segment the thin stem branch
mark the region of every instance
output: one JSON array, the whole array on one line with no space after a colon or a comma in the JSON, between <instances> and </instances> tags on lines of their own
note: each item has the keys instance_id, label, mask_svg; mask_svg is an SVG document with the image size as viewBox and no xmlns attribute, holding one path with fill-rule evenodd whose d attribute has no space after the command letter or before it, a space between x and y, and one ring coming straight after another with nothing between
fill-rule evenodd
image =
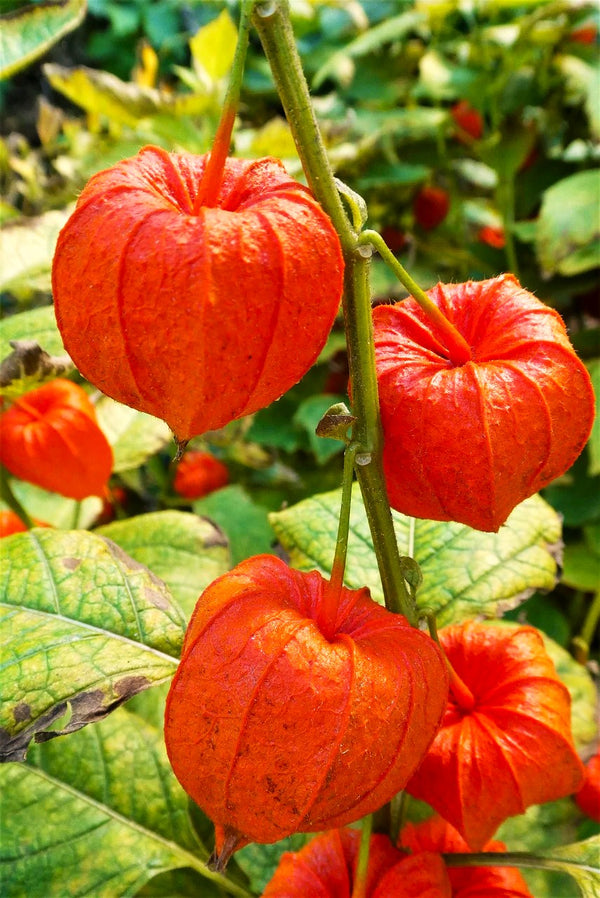
<instances>
[{"instance_id":1,"label":"thin stem branch","mask_svg":"<svg viewBox=\"0 0 600 898\"><path fill-rule=\"evenodd\" d=\"M229 153L233 128L238 108L250 30L252 13L256 0L243 0L236 48L227 91L221 116L214 139L210 154L194 204L194 213L198 214L201 207L211 207L216 204L221 186L225 163Z\"/></svg>"},{"instance_id":2,"label":"thin stem branch","mask_svg":"<svg viewBox=\"0 0 600 898\"><path fill-rule=\"evenodd\" d=\"M381 235L372 230L365 230L359 237L359 244L370 244L377 250L381 257L396 275L400 281L430 319L448 352L452 363L456 365L464 364L472 358L471 349L462 335L446 317L437 306L411 277L387 246Z\"/></svg>"},{"instance_id":3,"label":"thin stem branch","mask_svg":"<svg viewBox=\"0 0 600 898\"><path fill-rule=\"evenodd\" d=\"M352 893L352 898L366 898L366 892L368 868L370 851L370 845L373 822L372 814L362 819L362 828Z\"/></svg>"},{"instance_id":4,"label":"thin stem branch","mask_svg":"<svg viewBox=\"0 0 600 898\"><path fill-rule=\"evenodd\" d=\"M267 0L255 6L253 18L274 78L310 188L330 218L339 236L345 261L344 290L344 311L350 372L353 412L357 419L353 429L352 442L357 445L356 470L374 543L386 604L389 610L402 613L416 626L416 613L402 574L381 459L383 441L379 409L373 340L369 282L369 251L358 245L356 233L346 214L334 177L311 103L309 91L297 50L290 21L288 0Z\"/></svg>"}]
</instances>

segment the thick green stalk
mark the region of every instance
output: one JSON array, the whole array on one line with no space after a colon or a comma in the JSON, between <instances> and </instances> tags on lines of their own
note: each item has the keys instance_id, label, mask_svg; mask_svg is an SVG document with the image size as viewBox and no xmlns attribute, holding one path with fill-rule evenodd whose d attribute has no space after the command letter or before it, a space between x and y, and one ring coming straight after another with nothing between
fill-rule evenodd
<instances>
[{"instance_id":1,"label":"thick green stalk","mask_svg":"<svg viewBox=\"0 0 600 898\"><path fill-rule=\"evenodd\" d=\"M362 824L361 837L358 854L355 874L352 894L352 898L366 898L367 877L369 861L371 836L373 824L373 815L369 815L363 819Z\"/></svg>"},{"instance_id":2,"label":"thick green stalk","mask_svg":"<svg viewBox=\"0 0 600 898\"><path fill-rule=\"evenodd\" d=\"M5 503L19 518L28 529L32 529L35 525L33 520L17 498L12 489L9 478L8 473L4 467L0 465L0 496Z\"/></svg>"},{"instance_id":3,"label":"thick green stalk","mask_svg":"<svg viewBox=\"0 0 600 898\"><path fill-rule=\"evenodd\" d=\"M290 22L288 0L267 0L256 4L253 17L283 105L310 188L330 218L339 236L345 260L344 310L351 381L353 413L357 419L353 429L352 442L357 445L356 470L374 543L387 608L403 613L412 624L416 624L417 614L403 578L381 461L382 437L375 366L369 283L369 248L358 246L357 235L348 218L335 182L311 103L308 87L298 54Z\"/></svg>"}]
</instances>

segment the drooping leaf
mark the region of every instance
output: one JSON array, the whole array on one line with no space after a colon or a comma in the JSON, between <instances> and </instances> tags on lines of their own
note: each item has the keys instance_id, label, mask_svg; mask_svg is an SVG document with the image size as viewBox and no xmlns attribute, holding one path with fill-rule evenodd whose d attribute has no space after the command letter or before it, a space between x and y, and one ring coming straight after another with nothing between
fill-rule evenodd
<instances>
[{"instance_id":1,"label":"drooping leaf","mask_svg":"<svg viewBox=\"0 0 600 898\"><path fill-rule=\"evenodd\" d=\"M96 404L96 411L98 422L112 446L114 457L113 472L119 472L136 468L169 443L172 439L171 431L166 423L152 416L136 410L103 396Z\"/></svg>"},{"instance_id":2,"label":"drooping leaf","mask_svg":"<svg viewBox=\"0 0 600 898\"><path fill-rule=\"evenodd\" d=\"M87 68L83 66L72 69L49 63L44 66L44 72L53 88L87 111L105 116L112 121L119 124L134 127L141 121L149 120L167 113L173 116L201 114L205 111L209 102L205 96L197 94L169 94L150 87L123 81L111 73Z\"/></svg>"},{"instance_id":3,"label":"drooping leaf","mask_svg":"<svg viewBox=\"0 0 600 898\"><path fill-rule=\"evenodd\" d=\"M548 851L543 852L542 856L551 861L550 866L554 869L566 872L575 879L584 898L600 898L600 834L584 841L569 845L556 847Z\"/></svg>"},{"instance_id":4,"label":"drooping leaf","mask_svg":"<svg viewBox=\"0 0 600 898\"><path fill-rule=\"evenodd\" d=\"M185 627L185 619L162 581L108 539L83 531L60 531L36 529L3 539L4 562L0 581L1 639L7 660L0 673L0 692L3 697L0 719L1 754L4 760L23 760L31 740L43 741L55 735L72 732L89 723L98 720L138 692L171 677L175 669ZM50 729L60 721L58 729Z\"/></svg>"},{"instance_id":5,"label":"drooping leaf","mask_svg":"<svg viewBox=\"0 0 600 898\"><path fill-rule=\"evenodd\" d=\"M31 4L1 18L2 38L2 61L0 67L0 79L8 78L34 61L45 53L48 49L65 35L76 28L84 19L87 5L86 0L49 0L41 5Z\"/></svg>"},{"instance_id":6,"label":"drooping leaf","mask_svg":"<svg viewBox=\"0 0 600 898\"><path fill-rule=\"evenodd\" d=\"M539 216L537 221L536 250L540 264L545 275L561 274L567 276L574 275L600 265L600 230L597 211L600 200L600 173L597 169L575 173L555 183L544 192Z\"/></svg>"},{"instance_id":7,"label":"drooping leaf","mask_svg":"<svg viewBox=\"0 0 600 898\"><path fill-rule=\"evenodd\" d=\"M493 616L520 603L535 589L552 589L556 580L558 545L561 533L560 520L552 508L537 495L518 505L498 533L483 533L457 523L443 523L409 518L394 511L393 519L401 555L412 555L422 568L423 584L417 595L418 607L436 612L439 627L482 615ZM291 564L302 570L316 569L328 574L331 570L340 504L340 490L315 496L281 512L272 513L269 518L276 535L290 556ZM351 510L349 546L345 583L352 588L368 586L374 599L381 602L383 597L373 545L360 492L355 485Z\"/></svg>"},{"instance_id":8,"label":"drooping leaf","mask_svg":"<svg viewBox=\"0 0 600 898\"><path fill-rule=\"evenodd\" d=\"M0 255L0 289L18 296L27 296L35 289L50 293L51 285L50 276L52 259L59 231L64 226L73 208L62 210L51 210L35 218L19 219L13 223L4 225ZM25 333L21 337L31 339L32 335ZM50 351L46 345L42 344L44 349Z\"/></svg>"},{"instance_id":9,"label":"drooping leaf","mask_svg":"<svg viewBox=\"0 0 600 898\"><path fill-rule=\"evenodd\" d=\"M201 592L215 579L229 569L229 551L227 541L222 532L208 520L189 513L170 510L141 515L122 521L117 521L99 528L95 532L112 540L139 563L143 564L164 580L174 597L189 617Z\"/></svg>"},{"instance_id":10,"label":"drooping leaf","mask_svg":"<svg viewBox=\"0 0 600 898\"><path fill-rule=\"evenodd\" d=\"M247 892L206 869L205 862L208 852L193 833L189 817L187 797L176 781L167 760L161 732L122 708L109 718L67 739L37 747L31 752L31 763L3 765L0 769L3 819L3 834L0 858L4 898L62 898L66 894L88 894L100 898L134 895L153 875L164 870L191 866L206 879L222 884L228 893L246 896Z\"/></svg>"}]
</instances>

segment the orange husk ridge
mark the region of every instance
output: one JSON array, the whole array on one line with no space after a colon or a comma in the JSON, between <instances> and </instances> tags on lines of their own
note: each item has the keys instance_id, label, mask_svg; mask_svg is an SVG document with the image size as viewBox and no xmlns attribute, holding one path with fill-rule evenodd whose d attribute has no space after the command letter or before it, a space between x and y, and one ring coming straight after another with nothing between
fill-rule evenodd
<instances>
[{"instance_id":1,"label":"orange husk ridge","mask_svg":"<svg viewBox=\"0 0 600 898\"><path fill-rule=\"evenodd\" d=\"M326 583L320 574L296 572L272 555L252 557L210 585L200 598L187 630L181 660L168 696L165 720L165 740L172 767L183 787L230 839L274 842L296 831L317 831L350 823L381 806L402 788L422 758L439 725L448 692L447 670L440 648L424 633L409 626L403 616L392 614L371 600L367 590L341 590L334 635L327 640L315 624Z\"/></svg>"},{"instance_id":2,"label":"orange husk ridge","mask_svg":"<svg viewBox=\"0 0 600 898\"><path fill-rule=\"evenodd\" d=\"M449 661L474 700L463 704L461 692L451 690L442 725L419 768L405 788L410 794L427 802L458 831L473 850L480 850L505 819L524 812L530 805L544 803L572 794L582 782L583 769L572 740L569 691L559 679L539 633L535 628L470 622L441 629L438 636Z\"/></svg>"},{"instance_id":3,"label":"orange husk ridge","mask_svg":"<svg viewBox=\"0 0 600 898\"><path fill-rule=\"evenodd\" d=\"M338 829L319 835L298 852L283 854L275 874L263 893L263 898L358 898L354 884L361 831L353 829ZM393 847L387 835L371 835L367 878L362 898L451 898L450 883L441 856L426 852L411 857Z\"/></svg>"},{"instance_id":4,"label":"orange husk ridge","mask_svg":"<svg viewBox=\"0 0 600 898\"><path fill-rule=\"evenodd\" d=\"M392 507L406 514L432 520L454 520L484 531L497 531L515 506L565 472L580 454L589 436L594 419L594 397L589 374L573 350L560 316L522 288L512 275L503 275L486 281L435 286L427 294L471 347L471 359L455 365L439 333L413 299L374 309L376 361L384 438L384 470Z\"/></svg>"},{"instance_id":5,"label":"orange husk ridge","mask_svg":"<svg viewBox=\"0 0 600 898\"><path fill-rule=\"evenodd\" d=\"M0 415L0 461L13 476L64 496L79 500L91 495L102 496L114 465L111 447L97 422L94 406L83 389L73 382L59 377L17 398L12 405Z\"/></svg>"},{"instance_id":6,"label":"orange husk ridge","mask_svg":"<svg viewBox=\"0 0 600 898\"><path fill-rule=\"evenodd\" d=\"M145 147L137 155L93 176L82 192L75 211L60 234L54 258L52 277L57 322L66 348L81 372L100 390L119 401L165 420L181 442L267 406L300 380L320 353L339 307L343 284L343 260L338 237L331 223L306 187L290 179L280 161L272 158L253 160L227 158L217 198L211 194L209 206L196 205L209 155L173 154L156 147Z\"/></svg>"}]
</instances>

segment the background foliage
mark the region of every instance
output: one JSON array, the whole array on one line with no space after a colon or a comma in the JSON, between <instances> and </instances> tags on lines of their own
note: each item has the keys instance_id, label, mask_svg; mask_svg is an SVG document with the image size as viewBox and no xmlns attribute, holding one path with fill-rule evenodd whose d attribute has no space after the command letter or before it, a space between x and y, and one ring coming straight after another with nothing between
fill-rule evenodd
<instances>
[{"instance_id":1,"label":"background foliage","mask_svg":"<svg viewBox=\"0 0 600 898\"><path fill-rule=\"evenodd\" d=\"M186 620L201 589L234 563L279 544L297 567L329 567L335 530L342 444L314 436L322 412L346 395L347 371L341 320L316 365L301 383L270 408L195 441L228 464L231 484L189 505L173 492L172 443L164 424L93 394L99 417L116 455L110 504L91 498L80 504L15 481L11 487L30 514L59 528L79 527L76 534L36 532L6 538L5 625L12 666L2 683L10 751L24 753L33 734L56 735L114 711L99 724L31 748L27 764L1 767L8 832L3 838L4 862L20 857L1 890L4 895L63 895L66 873L72 886L101 895L206 895L258 893L285 846L252 846L240 853L226 884L205 870L213 834L197 808L190 809L165 760L160 728L165 687L173 671ZM597 301L600 236L598 8L565 0L472 4L402 0L291 0L299 47L336 174L367 200L370 219L421 286L515 271L526 288L560 311L600 395L600 324ZM55 239L87 177L152 142L172 150L207 151L219 118L235 41L236 3L217 0L90 0L85 18L80 3L67 4L70 25L41 5L17 28L22 3L4 0L8 78L1 84L2 120L0 167L2 231L0 360L11 354L10 340L35 338L51 355L63 352L51 307L50 268ZM572 690L579 749L588 755L598 734L593 726L599 643L594 633L600 611L600 430L598 421L587 448L570 472L517 509L500 535L475 534L466 527L396 518L401 551L415 555L425 575L418 602L440 612L440 625L479 612L532 622L550 636L561 674ZM236 154L281 156L292 174L301 177L299 162L260 46L253 36L235 140ZM545 849L593 833L568 799L507 822L500 833L511 849ZM358 498L354 506L348 584L380 588L364 514ZM413 203L425 185L446 193L450 211L436 228L420 222ZM372 279L375 303L404 295L386 268L375 258ZM98 618L86 604L92 562L102 573L107 604ZM533 873L536 896L578 894L572 879L556 881ZM464 100L481 116L482 134L475 137L458 125L451 111ZM125 596L144 628L118 620ZM142 682L121 683L131 666L125 658L138 658ZM23 579L41 553L46 560L44 576ZM60 623L45 606L49 592L59 596ZM32 693L15 726L22 683ZM61 558L87 559L65 573ZM155 574L164 582L151 601ZM49 678L43 668L56 646ZM35 805L36 825L32 835L30 805ZM19 380L13 392L33 385Z\"/></svg>"}]
</instances>

